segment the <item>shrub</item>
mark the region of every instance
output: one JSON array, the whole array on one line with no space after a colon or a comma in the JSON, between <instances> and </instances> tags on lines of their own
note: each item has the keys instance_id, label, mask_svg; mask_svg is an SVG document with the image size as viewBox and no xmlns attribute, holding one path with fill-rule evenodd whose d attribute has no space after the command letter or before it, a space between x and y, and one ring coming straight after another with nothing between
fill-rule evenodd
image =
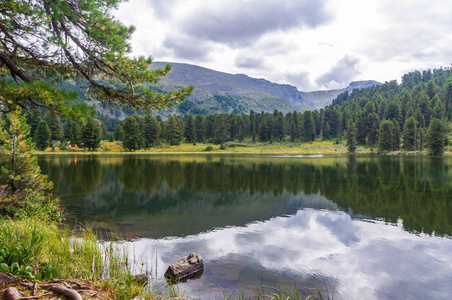
<instances>
[{"instance_id":1,"label":"shrub","mask_svg":"<svg viewBox=\"0 0 452 300\"><path fill-rule=\"evenodd\" d=\"M213 151L213 147L211 146L207 146L204 151Z\"/></svg>"}]
</instances>

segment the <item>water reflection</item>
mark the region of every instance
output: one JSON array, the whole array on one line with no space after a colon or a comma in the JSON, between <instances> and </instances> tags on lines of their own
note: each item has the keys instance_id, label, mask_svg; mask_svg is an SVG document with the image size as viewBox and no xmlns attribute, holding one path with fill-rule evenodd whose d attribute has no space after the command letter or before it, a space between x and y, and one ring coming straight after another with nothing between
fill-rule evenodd
<instances>
[{"instance_id":1,"label":"water reflection","mask_svg":"<svg viewBox=\"0 0 452 300\"><path fill-rule=\"evenodd\" d=\"M452 239L433 237L424 234L414 235L403 230L401 222L391 226L379 221L368 222L353 219L345 212L304 209L289 217L277 217L267 221L254 223L243 227L231 227L181 238L169 239L141 239L128 244L131 254L149 263L148 270L152 270L155 277L160 279L168 266L191 251L202 253L205 264L203 278L182 286L187 292L189 296L204 299L221 298L220 286L229 292L244 289L245 294L251 294L260 284L273 286L279 283L297 284L301 287L317 287L324 291L334 292L334 299L446 299L452 295L452 263L450 256L452 249Z\"/></svg>"},{"instance_id":2,"label":"water reflection","mask_svg":"<svg viewBox=\"0 0 452 300\"><path fill-rule=\"evenodd\" d=\"M169 265L192 252L203 255L205 267L202 279L187 282L183 287L191 298L206 299L219 298L220 288L251 293L260 286L286 284L307 288L319 288L334 294L334 299L448 299L452 293L452 261L449 256L452 251L452 158L388 157L307 157L177 156L40 156L39 165L55 184L56 191L63 199L71 218L87 222L98 228L111 228L138 239L127 243L131 257L136 260L136 272L149 271L159 283L163 283L163 274Z\"/></svg>"},{"instance_id":3,"label":"water reflection","mask_svg":"<svg viewBox=\"0 0 452 300\"><path fill-rule=\"evenodd\" d=\"M39 161L42 170L54 181L57 193L61 195L70 213L80 221L96 222L105 227L117 226L117 230L137 236L145 236L157 238L168 236L182 236L227 226L243 226L250 222L267 220L272 217L295 214L300 208L309 207L341 209L353 215L396 223L398 219L403 219L405 229L412 232L434 233L438 235L452 235L452 182L451 159L408 157L287 157L273 158L269 157L169 156L42 156ZM327 200L320 203L310 201L308 195L312 198Z\"/></svg>"}]
</instances>

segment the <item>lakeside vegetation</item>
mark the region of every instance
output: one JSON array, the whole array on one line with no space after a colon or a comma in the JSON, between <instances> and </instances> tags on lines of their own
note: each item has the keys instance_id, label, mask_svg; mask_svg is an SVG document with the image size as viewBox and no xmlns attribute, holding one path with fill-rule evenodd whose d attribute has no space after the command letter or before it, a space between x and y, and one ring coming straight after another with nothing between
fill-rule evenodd
<instances>
[{"instance_id":1,"label":"lakeside vegetation","mask_svg":"<svg viewBox=\"0 0 452 300\"><path fill-rule=\"evenodd\" d=\"M328 141L319 140L305 143L301 142L297 143L284 142L266 143L247 141L246 140L240 143L225 143L221 149L221 145L209 143L197 143L194 145L191 143L183 143L179 145L162 144L161 146L137 150L132 152L125 149L120 141L108 142L110 141L101 141L100 146L93 151L89 151L78 147L68 147L62 150L57 147L53 148L49 147L44 151L35 151L36 154L116 154L132 155L137 154L190 154L194 153L203 154L257 154L280 155L343 155L349 153L346 144L346 140ZM383 153L387 155L429 155L429 152L426 148L422 151L409 151L401 149L397 151L388 151ZM366 146L357 146L354 154L361 155L375 155L379 154L378 149L370 148ZM447 145L444 150L444 156L452 156L452 145Z\"/></svg>"},{"instance_id":2,"label":"lakeside vegetation","mask_svg":"<svg viewBox=\"0 0 452 300\"><path fill-rule=\"evenodd\" d=\"M400 86L395 80L380 85L341 94L328 106L317 111L290 112L285 115L275 109L273 113L265 112L258 113L251 111L246 115L226 114L171 116L167 120L149 115L142 116L138 115L128 116L123 120L113 119L99 115L99 119L90 118L84 123L74 119L62 120L57 116L48 113L43 116L40 110L35 110L29 113L28 122L31 128L31 135L40 150L58 145L61 150L74 146L91 150L109 146L100 140L119 141L125 151L135 151L152 148L152 151L160 152L169 145L175 146L191 142L194 146L200 143L208 143L218 145L223 149L228 145L265 145L265 149L275 144L295 147L318 141L331 141L337 143L345 139L348 152L355 153L358 145L358 153L386 153L401 150L412 153L426 153L437 156L443 155L450 142L452 107L452 71L448 69L435 69L421 72L417 71L403 75ZM267 150L257 149L258 152Z\"/></svg>"},{"instance_id":3,"label":"lakeside vegetation","mask_svg":"<svg viewBox=\"0 0 452 300\"><path fill-rule=\"evenodd\" d=\"M128 300L137 295L152 299L168 298L173 292L164 295L145 287L133 278L125 255L116 248L103 247L92 229L74 231L59 226L64 214L57 198L53 195L51 183L41 174L36 162L34 149L54 153L70 153L68 145L79 145L71 148L79 153L192 153L334 154L355 153L397 153L402 145L405 153L417 153L439 155L452 153L448 137L452 110L452 79L450 70L415 72L404 77L401 85L392 82L373 88L340 95L332 105L318 111L295 112L284 115L276 110L272 113L251 111L248 115L223 114L203 116L171 116L167 121L151 116L151 111L173 106L182 102L193 93L193 86L184 87L162 94L146 84L156 83L171 70L171 66L150 70L151 57L129 58L131 48L128 41L135 28L124 26L108 13L122 1L90 1L84 5L76 5L70 1L22 1L14 0L1 3L2 27L0 51L0 169L0 228L1 270L32 282L60 278L74 278L93 281L108 298ZM119 106L146 114L130 116L120 121L100 117L96 119L90 117L92 110L84 103L76 103L80 95L65 88L67 82L81 79L86 83L87 97L114 107Z\"/></svg>"}]
</instances>

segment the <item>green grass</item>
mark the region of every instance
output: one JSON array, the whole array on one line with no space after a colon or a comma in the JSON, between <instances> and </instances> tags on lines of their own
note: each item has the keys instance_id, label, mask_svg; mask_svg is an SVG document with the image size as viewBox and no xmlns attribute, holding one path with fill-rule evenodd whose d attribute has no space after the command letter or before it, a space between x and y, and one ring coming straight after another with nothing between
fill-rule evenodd
<instances>
[{"instance_id":1,"label":"green grass","mask_svg":"<svg viewBox=\"0 0 452 300\"><path fill-rule=\"evenodd\" d=\"M147 149L143 149L132 152L128 152L123 149L121 142L115 141L114 142L102 141L100 147L94 151L85 151L78 148L68 149L64 151L59 150L53 151L49 148L45 151L36 152L40 153L69 154L78 154L167 154L192 153L240 154L298 155L300 154L313 155L338 155L347 154L346 142L343 140L336 141L332 140L317 140L313 142L298 142L292 143L287 141L268 143L263 143L258 141L254 142L248 139L242 142L226 142L224 145L226 149L221 150L219 145L208 143L198 143L194 145L191 143L182 143L181 145L171 146L168 144L163 144L159 147L154 147ZM378 147L357 146L356 154L361 155L374 154L378 154ZM400 150L383 154L394 154L399 153L407 155L428 155L428 150L420 151L408 151ZM444 156L452 156L452 144L446 146ZM451 135L448 140L452 140Z\"/></svg>"},{"instance_id":2,"label":"green grass","mask_svg":"<svg viewBox=\"0 0 452 300\"><path fill-rule=\"evenodd\" d=\"M298 285L286 284L277 284L273 286L269 286L261 285L256 287L253 292L246 294L243 289L235 291L229 293L224 290L222 291L221 300L265 300L269 299L274 300L333 300L333 296L326 290L326 296L323 295L320 289L315 288L309 289L299 289Z\"/></svg>"},{"instance_id":3,"label":"green grass","mask_svg":"<svg viewBox=\"0 0 452 300\"><path fill-rule=\"evenodd\" d=\"M81 228L76 231L63 227L59 227L55 224L43 223L35 219L28 220L6 220L0 221L0 249L6 248L15 253L14 259L19 265L30 266L35 275L42 272L44 266L52 266L52 278L69 279L81 279L88 280L100 286L112 297L119 300L128 300L136 296L140 296L146 299L164 299L164 296L159 295L150 287L146 288L134 279L130 270L126 249L111 244L107 247L99 243L95 233L89 228Z\"/></svg>"}]
</instances>

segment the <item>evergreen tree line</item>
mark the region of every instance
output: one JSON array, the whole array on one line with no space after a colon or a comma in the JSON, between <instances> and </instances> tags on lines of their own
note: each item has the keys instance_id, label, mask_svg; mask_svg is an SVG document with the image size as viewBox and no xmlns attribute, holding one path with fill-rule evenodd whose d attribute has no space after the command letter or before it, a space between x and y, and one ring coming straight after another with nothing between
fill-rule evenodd
<instances>
[{"instance_id":1,"label":"evergreen tree line","mask_svg":"<svg viewBox=\"0 0 452 300\"><path fill-rule=\"evenodd\" d=\"M61 121L57 114L46 113L43 117L40 109L30 112L27 119L31 129L31 134L38 149L42 150L49 146L52 141L65 141L70 144L76 144L84 148L93 149L98 148L101 139L121 141L124 148L130 151L158 146L164 143L178 145L183 142L191 143L206 142L217 144L228 142L256 141L265 142L309 142L317 139L330 140L345 139L350 152L355 152L357 145L365 146L382 151L392 151L402 149L409 151L422 151L427 146L433 155L441 155L447 143L447 131L452 115L452 70L435 69L421 72L416 71L403 76L400 86L395 80L378 86L342 93L328 106L320 110L283 113L276 110L272 113L250 111L249 115L224 114L171 116L165 121L159 116L129 116L120 122L109 122L109 129L115 132L108 132L106 124L98 119L90 119L84 124L74 120Z\"/></svg>"},{"instance_id":2,"label":"evergreen tree line","mask_svg":"<svg viewBox=\"0 0 452 300\"><path fill-rule=\"evenodd\" d=\"M155 117L151 116L142 117L136 116L130 116L115 127L114 139L123 142L124 149L133 150L152 147L165 142L171 145L178 145L183 142L194 144L204 142L219 144L236 141L241 142L247 139L254 141L269 142L281 142L289 138L291 142L302 141L314 141L321 133L321 116L319 111L291 112L285 115L277 110L272 113L263 112L259 113L251 111L249 115L224 114L198 115L187 115L180 117L172 115L164 122L160 116Z\"/></svg>"},{"instance_id":3,"label":"evergreen tree line","mask_svg":"<svg viewBox=\"0 0 452 300\"><path fill-rule=\"evenodd\" d=\"M345 92L337 97L332 104L323 110L323 115L336 115L340 122L327 123L332 124L330 134L337 136L345 135L349 151L354 152L357 145L364 145L384 151L392 151L402 149L409 151L422 151L426 146L433 155L441 155L444 151L444 147L448 144L447 135L452 115L452 70L435 69L421 72L417 71L406 74L402 77L402 84L398 85L396 81L387 82L382 85L360 90L354 90L351 94Z\"/></svg>"},{"instance_id":4,"label":"evergreen tree line","mask_svg":"<svg viewBox=\"0 0 452 300\"><path fill-rule=\"evenodd\" d=\"M48 111L44 114L40 109L35 109L27 113L26 117L30 130L30 135L35 145L36 149L43 151L48 147L58 144L63 149L67 144L93 150L98 148L102 139L108 139L112 140L112 134L108 134L106 126L100 120L92 118L88 118L85 123L81 123L81 121L72 119L67 120L61 119L59 115Z\"/></svg>"}]
</instances>

